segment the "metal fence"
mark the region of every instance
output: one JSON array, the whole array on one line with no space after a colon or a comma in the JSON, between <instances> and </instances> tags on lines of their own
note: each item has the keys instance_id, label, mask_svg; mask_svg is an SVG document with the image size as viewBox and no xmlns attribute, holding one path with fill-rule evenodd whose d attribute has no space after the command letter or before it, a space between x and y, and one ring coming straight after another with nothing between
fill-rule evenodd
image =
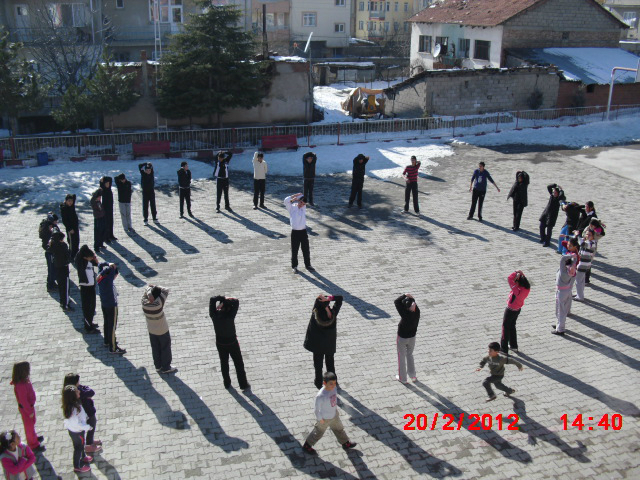
<instances>
[{"instance_id":1,"label":"metal fence","mask_svg":"<svg viewBox=\"0 0 640 480\"><path fill-rule=\"evenodd\" d=\"M556 126L571 126L606 120L606 106L505 112L476 116L446 117L357 121L341 123L282 126L271 126L213 129L124 133L13 137L0 140L0 153L4 154L5 163L9 159L15 162L36 158L37 153L46 151L51 159L108 155L131 156L133 143L160 140L170 141L172 152L193 152L223 149L247 149L260 148L262 136L279 135L293 135L297 137L299 146L311 148L317 145L336 145L361 142L412 139L433 139L471 135L479 135L510 130ZM640 105L623 105L611 107L611 118L640 115Z\"/></svg>"}]
</instances>

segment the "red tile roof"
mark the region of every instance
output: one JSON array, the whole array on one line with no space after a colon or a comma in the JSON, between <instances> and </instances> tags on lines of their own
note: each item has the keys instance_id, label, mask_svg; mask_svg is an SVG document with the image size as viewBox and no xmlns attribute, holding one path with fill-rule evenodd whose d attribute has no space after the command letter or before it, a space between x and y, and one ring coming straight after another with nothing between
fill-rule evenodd
<instances>
[{"instance_id":1,"label":"red tile roof","mask_svg":"<svg viewBox=\"0 0 640 480\"><path fill-rule=\"evenodd\" d=\"M474 26L494 26L499 25L512 17L534 5L547 0L441 0L421 11L409 19L409 21L421 23L439 23L460 24Z\"/></svg>"}]
</instances>

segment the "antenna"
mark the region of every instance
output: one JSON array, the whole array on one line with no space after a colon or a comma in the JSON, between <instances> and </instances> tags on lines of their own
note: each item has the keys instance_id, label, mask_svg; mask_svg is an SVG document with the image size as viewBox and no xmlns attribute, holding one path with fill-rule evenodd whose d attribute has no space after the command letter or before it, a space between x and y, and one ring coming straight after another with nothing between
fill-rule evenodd
<instances>
[{"instance_id":1,"label":"antenna","mask_svg":"<svg viewBox=\"0 0 640 480\"><path fill-rule=\"evenodd\" d=\"M433 52L433 56L436 57L437 57L440 55L441 49L441 45L438 43L437 42L434 46Z\"/></svg>"},{"instance_id":2,"label":"antenna","mask_svg":"<svg viewBox=\"0 0 640 480\"><path fill-rule=\"evenodd\" d=\"M309 49L310 45L311 37L312 39L313 32L311 32L308 38L304 51L304 53L307 53Z\"/></svg>"}]
</instances>

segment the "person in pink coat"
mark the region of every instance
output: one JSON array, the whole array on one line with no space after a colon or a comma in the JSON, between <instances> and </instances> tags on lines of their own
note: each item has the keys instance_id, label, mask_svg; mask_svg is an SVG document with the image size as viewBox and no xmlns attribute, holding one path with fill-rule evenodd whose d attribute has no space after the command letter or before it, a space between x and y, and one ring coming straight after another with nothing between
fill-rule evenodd
<instances>
[{"instance_id":1,"label":"person in pink coat","mask_svg":"<svg viewBox=\"0 0 640 480\"><path fill-rule=\"evenodd\" d=\"M36 470L33 466L36 459L34 454L30 448L22 443L19 435L15 430L0 432L0 459L6 480L19 480L35 478Z\"/></svg>"},{"instance_id":2,"label":"person in pink coat","mask_svg":"<svg viewBox=\"0 0 640 480\"><path fill-rule=\"evenodd\" d=\"M30 365L27 361L14 364L11 383L14 387L14 390L23 422L28 446L35 451L44 451L45 447L40 444L44 441L44 436L38 436L35 429L36 419L35 402L36 404L36 395L30 380Z\"/></svg>"},{"instance_id":3,"label":"person in pink coat","mask_svg":"<svg viewBox=\"0 0 640 480\"><path fill-rule=\"evenodd\" d=\"M503 320L501 343L501 352L507 355L510 346L512 351L518 353L518 349L516 325L516 321L524 304L525 300L529 294L531 286L528 280L522 271L518 270L510 274L507 280L511 290L507 300L507 305L504 313Z\"/></svg>"}]
</instances>

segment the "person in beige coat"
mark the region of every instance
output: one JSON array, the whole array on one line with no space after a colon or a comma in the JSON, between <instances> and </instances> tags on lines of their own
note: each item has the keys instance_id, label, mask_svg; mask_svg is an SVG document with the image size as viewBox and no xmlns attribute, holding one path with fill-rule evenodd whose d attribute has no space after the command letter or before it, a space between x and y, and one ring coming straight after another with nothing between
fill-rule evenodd
<instances>
[{"instance_id":1,"label":"person in beige coat","mask_svg":"<svg viewBox=\"0 0 640 480\"><path fill-rule=\"evenodd\" d=\"M253 157L254 179L254 197L253 201L254 205L254 210L258 209L258 199L260 200L259 205L260 208L266 208L264 204L264 198L266 183L266 176L268 168L267 163L264 159L264 152L255 152Z\"/></svg>"},{"instance_id":2,"label":"person in beige coat","mask_svg":"<svg viewBox=\"0 0 640 480\"><path fill-rule=\"evenodd\" d=\"M141 301L148 328L154 364L156 369L159 373L174 373L177 369L171 365L172 356L171 349L171 339L168 324L164 312L164 305L170 290L160 286L147 285L144 290Z\"/></svg>"}]
</instances>

